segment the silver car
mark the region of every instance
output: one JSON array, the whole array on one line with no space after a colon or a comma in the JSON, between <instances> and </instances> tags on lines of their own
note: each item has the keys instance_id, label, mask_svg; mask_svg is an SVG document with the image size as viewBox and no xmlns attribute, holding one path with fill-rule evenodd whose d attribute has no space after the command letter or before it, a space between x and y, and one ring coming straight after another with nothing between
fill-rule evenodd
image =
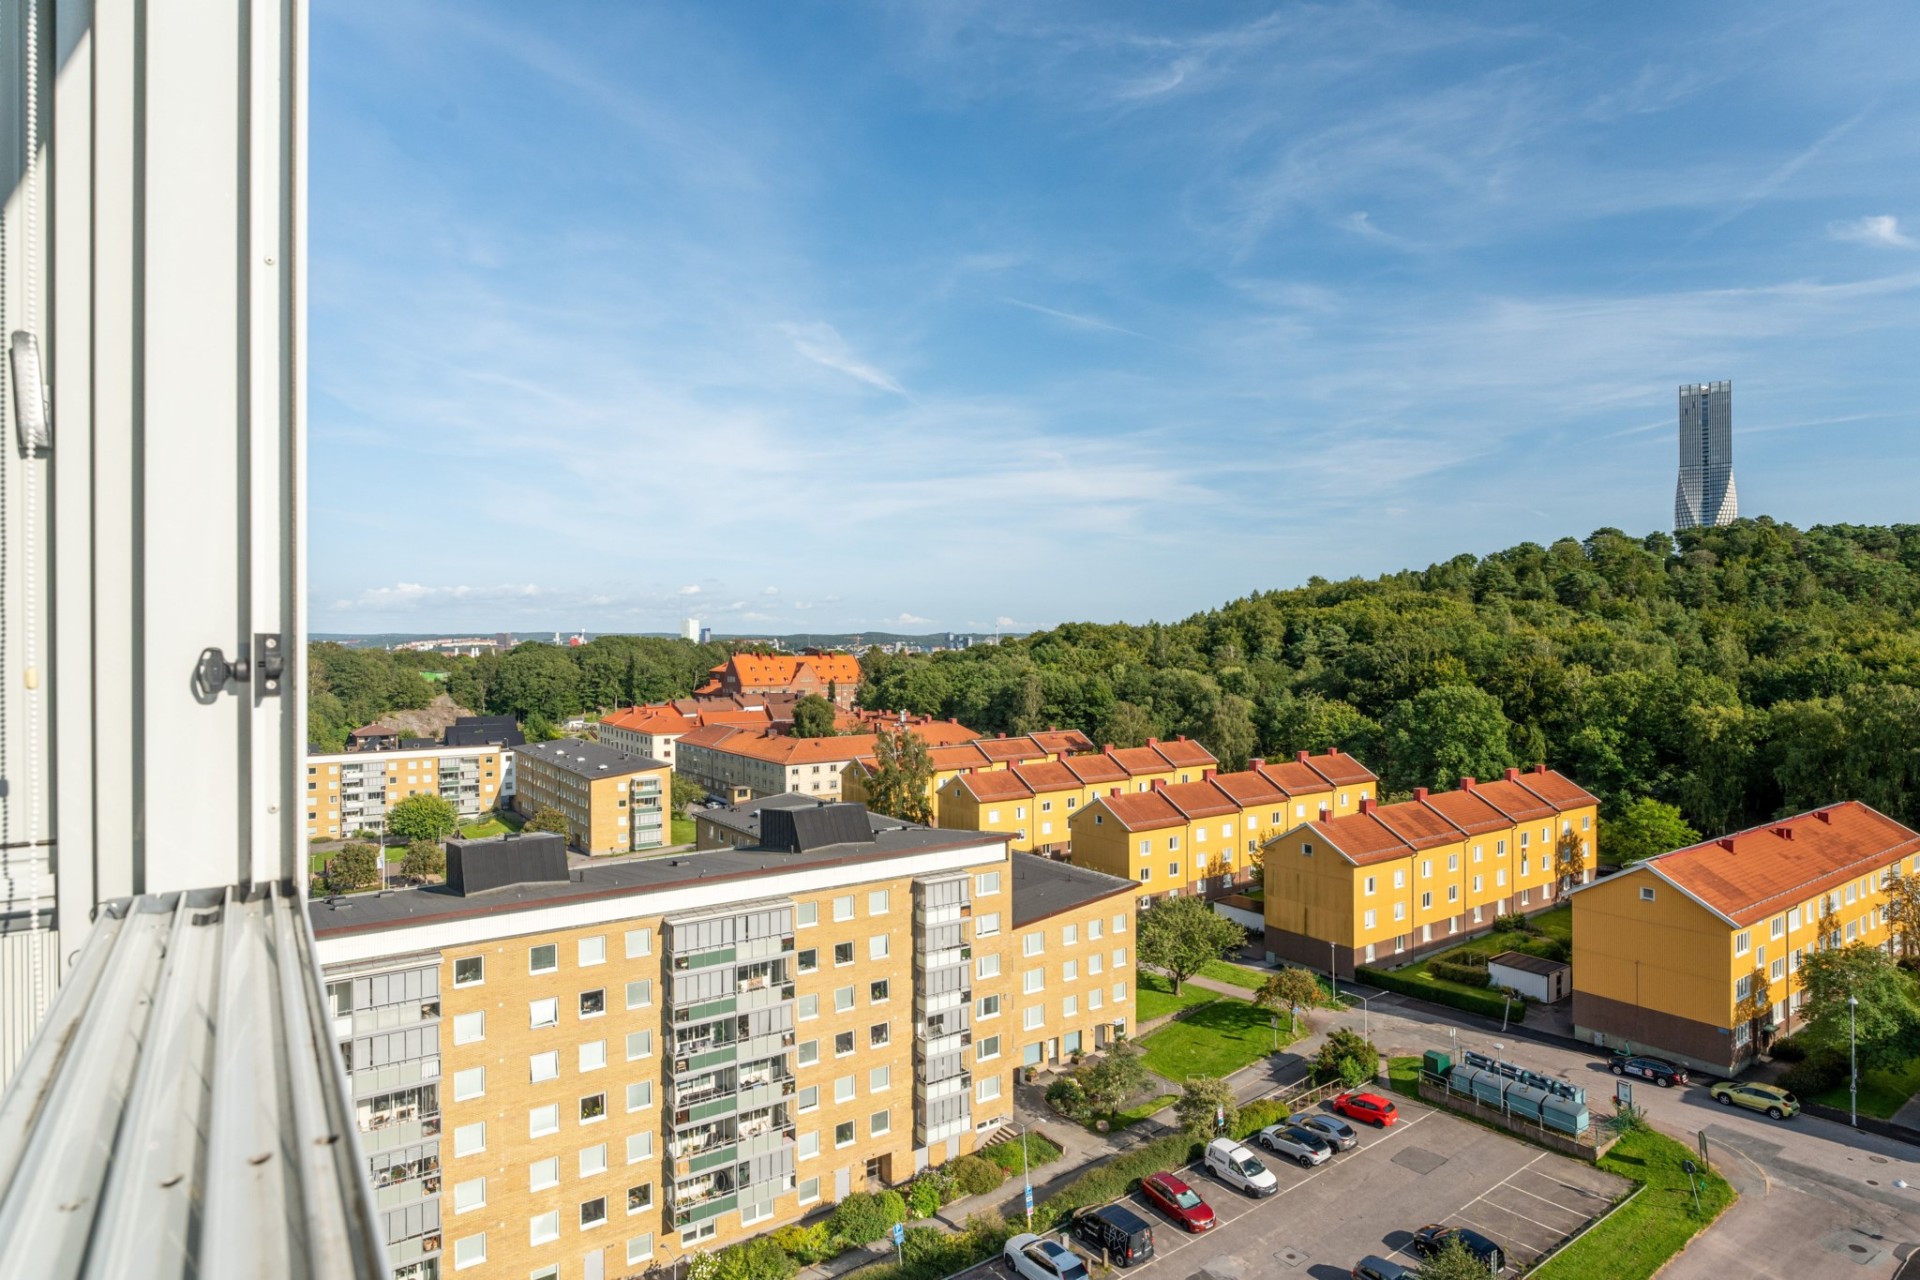
<instances>
[{"instance_id":1,"label":"silver car","mask_svg":"<svg viewBox=\"0 0 1920 1280\"><path fill-rule=\"evenodd\" d=\"M1258 1141L1270 1151L1292 1159L1304 1167L1313 1167L1331 1158L1332 1148L1326 1140L1296 1124L1275 1124L1263 1130L1258 1134Z\"/></svg>"},{"instance_id":2,"label":"silver car","mask_svg":"<svg viewBox=\"0 0 1920 1280\"><path fill-rule=\"evenodd\" d=\"M1299 1120L1299 1126L1318 1136L1336 1151L1346 1151L1357 1147L1357 1132L1346 1122L1333 1114L1316 1114Z\"/></svg>"}]
</instances>

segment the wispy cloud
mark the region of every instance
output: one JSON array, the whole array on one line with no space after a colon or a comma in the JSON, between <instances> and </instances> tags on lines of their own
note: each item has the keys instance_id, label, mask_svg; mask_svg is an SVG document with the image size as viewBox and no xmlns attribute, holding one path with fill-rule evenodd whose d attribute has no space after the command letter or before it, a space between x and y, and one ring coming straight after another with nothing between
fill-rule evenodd
<instances>
[{"instance_id":1,"label":"wispy cloud","mask_svg":"<svg viewBox=\"0 0 1920 1280\"><path fill-rule=\"evenodd\" d=\"M1836 240L1879 248L1911 249L1920 246L1920 241L1902 231L1896 217L1891 215L1870 215L1851 220L1829 223L1828 235Z\"/></svg>"},{"instance_id":2,"label":"wispy cloud","mask_svg":"<svg viewBox=\"0 0 1920 1280\"><path fill-rule=\"evenodd\" d=\"M822 321L808 324L780 324L779 329L791 339L794 349L807 359L874 387L902 396L908 395L906 390L893 378L858 356L834 327Z\"/></svg>"},{"instance_id":3,"label":"wispy cloud","mask_svg":"<svg viewBox=\"0 0 1920 1280\"><path fill-rule=\"evenodd\" d=\"M1076 327L1114 332L1130 336L1144 338L1148 336L1135 330L1093 316L1061 310L1013 297L1004 297L1003 301L1009 305L1054 318Z\"/></svg>"},{"instance_id":4,"label":"wispy cloud","mask_svg":"<svg viewBox=\"0 0 1920 1280\"><path fill-rule=\"evenodd\" d=\"M1835 143L1860 126L1870 114L1871 107L1863 107L1825 132L1802 150L1787 158L1747 191L1729 208L1697 231L1692 239L1697 239L1723 227L1740 217L1784 187L1795 175L1825 152Z\"/></svg>"}]
</instances>

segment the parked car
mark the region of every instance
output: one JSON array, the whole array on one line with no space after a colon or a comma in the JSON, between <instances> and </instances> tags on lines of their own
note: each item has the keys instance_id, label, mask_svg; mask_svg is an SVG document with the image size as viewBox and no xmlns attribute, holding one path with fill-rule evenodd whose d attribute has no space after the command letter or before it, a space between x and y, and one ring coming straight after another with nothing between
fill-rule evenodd
<instances>
[{"instance_id":1,"label":"parked car","mask_svg":"<svg viewBox=\"0 0 1920 1280\"><path fill-rule=\"evenodd\" d=\"M1187 1184L1169 1171L1149 1175L1141 1181L1141 1191L1146 1198L1190 1232L1197 1233L1209 1230L1217 1224L1214 1210Z\"/></svg>"},{"instance_id":2,"label":"parked car","mask_svg":"<svg viewBox=\"0 0 1920 1280\"><path fill-rule=\"evenodd\" d=\"M1346 1151L1354 1148L1358 1141L1356 1131L1342 1119L1335 1115L1320 1113L1299 1119L1300 1126L1319 1136L1336 1151Z\"/></svg>"},{"instance_id":3,"label":"parked car","mask_svg":"<svg viewBox=\"0 0 1920 1280\"><path fill-rule=\"evenodd\" d=\"M1710 1094L1715 1101L1723 1105L1735 1105L1762 1112L1776 1120L1789 1118L1800 1113L1801 1105L1796 1096L1787 1090L1769 1084L1722 1081L1711 1086Z\"/></svg>"},{"instance_id":4,"label":"parked car","mask_svg":"<svg viewBox=\"0 0 1920 1280\"><path fill-rule=\"evenodd\" d=\"M1629 1076L1651 1080L1663 1088L1687 1084L1689 1079L1686 1069L1663 1059L1641 1056L1615 1056L1610 1063L1611 1072L1617 1076Z\"/></svg>"},{"instance_id":5,"label":"parked car","mask_svg":"<svg viewBox=\"0 0 1920 1280\"><path fill-rule=\"evenodd\" d=\"M1365 1257L1351 1269L1350 1275L1355 1280L1415 1280L1417 1273L1414 1269L1375 1255Z\"/></svg>"},{"instance_id":6,"label":"parked car","mask_svg":"<svg viewBox=\"0 0 1920 1280\"><path fill-rule=\"evenodd\" d=\"M1147 1261L1154 1253L1152 1228L1149 1223L1123 1204L1112 1204L1080 1211L1071 1221L1070 1230L1074 1238L1090 1248L1101 1252L1114 1266L1127 1267Z\"/></svg>"},{"instance_id":7,"label":"parked car","mask_svg":"<svg viewBox=\"0 0 1920 1280\"><path fill-rule=\"evenodd\" d=\"M1331 1145L1298 1125L1283 1123L1270 1126L1259 1133L1257 1141L1272 1152L1292 1159L1304 1167L1311 1168L1329 1159L1332 1153Z\"/></svg>"},{"instance_id":8,"label":"parked car","mask_svg":"<svg viewBox=\"0 0 1920 1280\"><path fill-rule=\"evenodd\" d=\"M1389 1126L1398 1120L1397 1109L1392 1101L1370 1092L1349 1092L1337 1095L1330 1104L1335 1112L1350 1119L1366 1122L1380 1128Z\"/></svg>"},{"instance_id":9,"label":"parked car","mask_svg":"<svg viewBox=\"0 0 1920 1280\"><path fill-rule=\"evenodd\" d=\"M1483 1264L1495 1275L1504 1271L1506 1259L1502 1248L1489 1238L1472 1229L1438 1224L1427 1224L1413 1233L1412 1249L1423 1257L1432 1257L1445 1247L1450 1239L1457 1239Z\"/></svg>"},{"instance_id":10,"label":"parked car","mask_svg":"<svg viewBox=\"0 0 1920 1280\"><path fill-rule=\"evenodd\" d=\"M1279 1180L1245 1146L1234 1140L1222 1138L1211 1141L1205 1151L1205 1164L1210 1173L1223 1182L1250 1195L1261 1197L1276 1194Z\"/></svg>"},{"instance_id":11,"label":"parked car","mask_svg":"<svg viewBox=\"0 0 1920 1280\"><path fill-rule=\"evenodd\" d=\"M1003 1258L1021 1280L1088 1280L1088 1270L1083 1260L1066 1246L1030 1233L1021 1233L1009 1239L1003 1249Z\"/></svg>"}]
</instances>

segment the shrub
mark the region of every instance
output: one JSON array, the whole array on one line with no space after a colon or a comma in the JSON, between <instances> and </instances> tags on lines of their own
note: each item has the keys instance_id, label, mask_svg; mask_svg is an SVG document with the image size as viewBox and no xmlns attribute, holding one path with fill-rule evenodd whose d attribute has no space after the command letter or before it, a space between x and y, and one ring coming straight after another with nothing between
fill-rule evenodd
<instances>
[{"instance_id":1,"label":"shrub","mask_svg":"<svg viewBox=\"0 0 1920 1280\"><path fill-rule=\"evenodd\" d=\"M1029 1132L1025 1138L1025 1157L1022 1153L1022 1139L1017 1137L985 1147L977 1154L997 1165L1011 1175L1021 1174L1026 1170L1028 1161L1035 1167L1056 1160L1062 1153L1061 1148L1036 1132Z\"/></svg>"},{"instance_id":2,"label":"shrub","mask_svg":"<svg viewBox=\"0 0 1920 1280\"><path fill-rule=\"evenodd\" d=\"M1427 971L1432 977L1479 988L1490 987L1490 973L1484 962L1478 965L1436 959L1428 962Z\"/></svg>"},{"instance_id":3,"label":"shrub","mask_svg":"<svg viewBox=\"0 0 1920 1280\"><path fill-rule=\"evenodd\" d=\"M1493 926L1495 931L1532 932L1532 926L1527 917L1522 914L1516 912L1498 916L1494 919Z\"/></svg>"},{"instance_id":4,"label":"shrub","mask_svg":"<svg viewBox=\"0 0 1920 1280\"><path fill-rule=\"evenodd\" d=\"M1648 1125L1644 1108L1629 1102L1619 1104L1614 1115L1604 1118L1603 1123L1609 1131L1620 1137L1646 1129Z\"/></svg>"},{"instance_id":5,"label":"shrub","mask_svg":"<svg viewBox=\"0 0 1920 1280\"><path fill-rule=\"evenodd\" d=\"M906 1202L911 1217L917 1219L929 1218L938 1212L943 1202L941 1181L929 1170L916 1177L909 1185L906 1195Z\"/></svg>"},{"instance_id":6,"label":"shrub","mask_svg":"<svg viewBox=\"0 0 1920 1280\"><path fill-rule=\"evenodd\" d=\"M792 1280L800 1265L770 1237L760 1237L720 1250L715 1256L712 1280Z\"/></svg>"},{"instance_id":7,"label":"shrub","mask_svg":"<svg viewBox=\"0 0 1920 1280\"><path fill-rule=\"evenodd\" d=\"M1541 954L1546 958L1563 963L1571 963L1572 957L1572 946L1569 940L1558 938L1551 938L1541 949Z\"/></svg>"},{"instance_id":8,"label":"shrub","mask_svg":"<svg viewBox=\"0 0 1920 1280\"><path fill-rule=\"evenodd\" d=\"M1234 1093L1226 1081L1213 1077L1196 1076L1188 1079L1174 1107L1184 1131L1197 1136L1211 1137L1220 1131L1232 1131L1237 1123L1238 1105Z\"/></svg>"},{"instance_id":9,"label":"shrub","mask_svg":"<svg viewBox=\"0 0 1920 1280\"><path fill-rule=\"evenodd\" d=\"M1316 1078L1323 1080L1339 1079L1350 1085L1357 1085L1373 1079L1379 1069L1379 1054L1375 1046L1358 1033L1346 1028L1336 1028L1316 1053L1313 1064Z\"/></svg>"},{"instance_id":10,"label":"shrub","mask_svg":"<svg viewBox=\"0 0 1920 1280\"><path fill-rule=\"evenodd\" d=\"M1846 1056L1831 1048L1819 1048L1808 1052L1802 1060L1787 1068L1780 1077L1779 1085L1805 1098L1822 1093L1842 1083L1847 1078L1848 1066Z\"/></svg>"},{"instance_id":11,"label":"shrub","mask_svg":"<svg viewBox=\"0 0 1920 1280\"><path fill-rule=\"evenodd\" d=\"M1501 994L1457 990L1385 970L1362 966L1356 969L1356 977L1359 982L1492 1018L1501 1018L1508 1003ZM1512 1002L1509 1021L1517 1023L1523 1020L1525 1005L1517 1000Z\"/></svg>"},{"instance_id":12,"label":"shrub","mask_svg":"<svg viewBox=\"0 0 1920 1280\"><path fill-rule=\"evenodd\" d=\"M1774 1040L1770 1050L1770 1056L1777 1061L1787 1063L1800 1063L1808 1057L1808 1049L1794 1037L1788 1036Z\"/></svg>"},{"instance_id":13,"label":"shrub","mask_svg":"<svg viewBox=\"0 0 1920 1280\"><path fill-rule=\"evenodd\" d=\"M773 1241L798 1262L807 1265L823 1262L838 1255L826 1223L816 1223L811 1225L791 1225L777 1229L772 1234Z\"/></svg>"},{"instance_id":14,"label":"shrub","mask_svg":"<svg viewBox=\"0 0 1920 1280\"><path fill-rule=\"evenodd\" d=\"M836 1205L826 1224L828 1231L833 1237L855 1245L869 1244L887 1235L894 1224L906 1221L906 1207L903 1198L895 1191L888 1190L878 1193L855 1192Z\"/></svg>"},{"instance_id":15,"label":"shrub","mask_svg":"<svg viewBox=\"0 0 1920 1280\"><path fill-rule=\"evenodd\" d=\"M1046 1101L1060 1114L1076 1120L1084 1119L1089 1109L1086 1091L1074 1076L1066 1075L1055 1080L1048 1088L1045 1095Z\"/></svg>"},{"instance_id":16,"label":"shrub","mask_svg":"<svg viewBox=\"0 0 1920 1280\"><path fill-rule=\"evenodd\" d=\"M544 806L525 823L523 829L527 831L555 833L565 835L569 834L568 822L564 811L550 806Z\"/></svg>"},{"instance_id":17,"label":"shrub","mask_svg":"<svg viewBox=\"0 0 1920 1280\"><path fill-rule=\"evenodd\" d=\"M988 1194L997 1189L1007 1179L1008 1173L999 1166L975 1153L960 1157L950 1165L956 1187L961 1195L971 1196Z\"/></svg>"},{"instance_id":18,"label":"shrub","mask_svg":"<svg viewBox=\"0 0 1920 1280\"><path fill-rule=\"evenodd\" d=\"M1266 1128L1290 1118L1290 1109L1283 1103L1273 1100L1261 1100L1247 1104L1240 1109L1237 1122L1232 1131L1236 1138L1246 1140Z\"/></svg>"},{"instance_id":19,"label":"shrub","mask_svg":"<svg viewBox=\"0 0 1920 1280\"><path fill-rule=\"evenodd\" d=\"M379 883L378 852L372 844L350 843L343 846L335 856L325 864L325 880L329 891L344 892L373 887Z\"/></svg>"}]
</instances>

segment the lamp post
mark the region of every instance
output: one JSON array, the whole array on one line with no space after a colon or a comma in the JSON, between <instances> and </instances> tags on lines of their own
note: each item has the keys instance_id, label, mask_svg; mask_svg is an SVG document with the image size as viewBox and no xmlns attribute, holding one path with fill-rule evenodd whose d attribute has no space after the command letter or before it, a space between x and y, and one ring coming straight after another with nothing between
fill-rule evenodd
<instances>
[{"instance_id":1,"label":"lamp post","mask_svg":"<svg viewBox=\"0 0 1920 1280\"><path fill-rule=\"evenodd\" d=\"M1857 1037L1856 1033L1857 1009L1857 997L1850 995L1848 1000L1849 1010L1849 1053L1850 1071L1849 1076L1850 1126L1857 1128Z\"/></svg>"},{"instance_id":2,"label":"lamp post","mask_svg":"<svg viewBox=\"0 0 1920 1280\"><path fill-rule=\"evenodd\" d=\"M1329 976L1333 1001L1337 1006L1338 998L1336 958L1336 943L1329 941Z\"/></svg>"}]
</instances>

